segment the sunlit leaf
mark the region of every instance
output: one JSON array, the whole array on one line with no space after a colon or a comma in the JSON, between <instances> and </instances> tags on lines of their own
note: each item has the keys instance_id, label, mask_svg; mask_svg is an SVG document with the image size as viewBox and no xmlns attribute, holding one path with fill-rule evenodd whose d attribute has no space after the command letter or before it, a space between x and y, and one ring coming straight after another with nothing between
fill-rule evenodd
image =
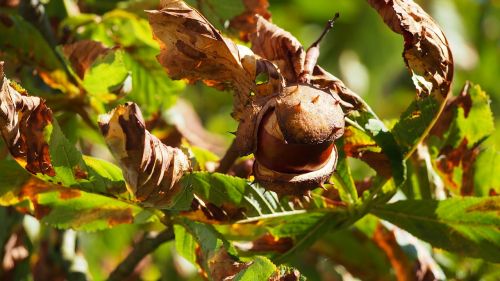
<instances>
[{"instance_id":1,"label":"sunlit leaf","mask_svg":"<svg viewBox=\"0 0 500 281\"><path fill-rule=\"evenodd\" d=\"M133 204L109 197L72 188L64 187L46 182L32 176L19 166L15 161L3 160L0 164L0 188L0 206L14 206L20 211L31 214L41 221L58 228L70 228L88 231L94 231L109 228L117 225L134 223L141 224L158 221L157 214L143 209Z\"/></svg>"},{"instance_id":2,"label":"sunlit leaf","mask_svg":"<svg viewBox=\"0 0 500 281\"><path fill-rule=\"evenodd\" d=\"M139 201L146 205L158 208L171 208L177 201L182 190L179 181L183 175L191 170L191 163L187 156L181 149L168 146L163 143L146 129L142 114L137 104L127 103L117 107L109 113L100 116L99 125L106 142L112 153L117 159L124 173L125 178L132 192Z\"/></svg>"},{"instance_id":3,"label":"sunlit leaf","mask_svg":"<svg viewBox=\"0 0 500 281\"><path fill-rule=\"evenodd\" d=\"M141 107L146 117L172 105L175 101L175 97L183 88L183 82L175 82L170 79L156 59L160 49L158 43L151 37L151 29L147 21L134 14L121 10L115 10L105 14L101 17L94 15L82 14L74 17L66 18L62 25L66 28L74 31L74 36L80 39L89 39L101 42L108 47L113 47L117 46L123 49L123 62L127 70L130 71L132 88L127 95L127 99L137 102Z\"/></svg>"},{"instance_id":4,"label":"sunlit leaf","mask_svg":"<svg viewBox=\"0 0 500 281\"><path fill-rule=\"evenodd\" d=\"M449 93L453 75L453 57L446 38L438 25L420 6L412 1L393 1L389 2L383 1L368 0L371 6L379 13L386 24L395 32L403 36L405 41L403 56L406 64L412 75L412 79L416 88L416 99L401 116L400 121L393 127L393 132L406 159L416 146L428 133L438 116Z\"/></svg>"},{"instance_id":5,"label":"sunlit leaf","mask_svg":"<svg viewBox=\"0 0 500 281\"><path fill-rule=\"evenodd\" d=\"M82 155L63 135L55 119L53 119L52 112L46 105L44 100L38 97L27 95L26 91L19 86L2 77L3 78L0 91L0 103L2 107L0 119L0 129L11 154L21 166L44 181L68 187L76 188L96 193L111 194L118 196L126 196L125 182L115 170L112 176L106 173L101 175L99 170L88 167ZM101 165L114 169L112 164L100 161ZM3 76L3 67L0 65L0 76ZM91 157L86 159L91 161Z\"/></svg>"},{"instance_id":6,"label":"sunlit leaf","mask_svg":"<svg viewBox=\"0 0 500 281\"><path fill-rule=\"evenodd\" d=\"M494 163L495 159L495 155L494 148L483 147L482 142L493 133L494 127L493 119L491 110L489 106L490 101L488 96L479 86L468 82L459 95L450 99L446 105L437 125L430 133L438 137L439 141L432 139L428 142L439 151L436 161L436 169L442 177L447 187L451 192L463 195L472 195L476 191L478 195L487 195L491 188L494 192L496 187L486 186L489 184L482 184L488 177L480 174L488 167L497 167ZM491 162L481 167L476 164L477 159L485 160L487 156L481 156L483 152L489 153ZM476 176L476 172L481 173Z\"/></svg>"},{"instance_id":7,"label":"sunlit leaf","mask_svg":"<svg viewBox=\"0 0 500 281\"><path fill-rule=\"evenodd\" d=\"M498 254L500 250L500 219L498 215L500 208L500 198L496 196L483 198L457 198L440 201L432 200L418 200L400 201L392 204L377 206L372 209L373 214L400 227L421 239L430 243L435 247L473 257L482 258L494 262L500 261Z\"/></svg>"}]
</instances>

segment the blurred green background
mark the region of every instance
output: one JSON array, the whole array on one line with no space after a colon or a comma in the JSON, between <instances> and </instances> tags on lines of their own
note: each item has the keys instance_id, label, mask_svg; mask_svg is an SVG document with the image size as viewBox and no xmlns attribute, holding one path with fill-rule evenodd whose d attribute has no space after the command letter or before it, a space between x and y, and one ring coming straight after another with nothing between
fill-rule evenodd
<instances>
[{"instance_id":1,"label":"blurred green background","mask_svg":"<svg viewBox=\"0 0 500 281\"><path fill-rule=\"evenodd\" d=\"M295 35L306 48L319 36L326 22L338 11L341 15L335 26L322 43L319 64L331 73L337 76L367 101L381 118L389 120L397 118L414 98L415 91L402 59L403 39L387 28L378 15L364 0L269 0L273 22ZM421 0L417 2L433 16L445 31L453 52L455 64L455 76L453 84L453 94L457 95L467 79L479 85L490 95L496 124L500 123L500 0ZM120 226L112 230L95 233L79 233L80 248L85 257L94 280L102 280L127 253L134 238L144 230L134 226ZM220 92L200 84L185 87L180 97L192 102L207 129L223 136L229 145L232 136L229 132L235 131L237 123L229 117L232 107L232 97L230 93ZM158 249L142 266L143 271L137 274L146 280L200 280L191 267L173 253L174 243L167 243ZM143 9L154 9L159 1L145 0L117 1L113 0L88 0L79 2L82 12L100 14L116 9L126 9L144 17ZM458 257L442 253L442 267L456 280L478 280L482 273L489 270L486 264L471 259L463 260ZM336 264L330 260L316 264L316 268L308 268L308 263L298 257L294 264L314 280L328 275ZM500 134L498 129L489 142L500 143ZM312 259L313 252L304 253L305 261ZM54 1L46 0L49 12ZM212 0L221 1L231 6L231 0ZM37 225L33 220L24 223Z\"/></svg>"}]
</instances>

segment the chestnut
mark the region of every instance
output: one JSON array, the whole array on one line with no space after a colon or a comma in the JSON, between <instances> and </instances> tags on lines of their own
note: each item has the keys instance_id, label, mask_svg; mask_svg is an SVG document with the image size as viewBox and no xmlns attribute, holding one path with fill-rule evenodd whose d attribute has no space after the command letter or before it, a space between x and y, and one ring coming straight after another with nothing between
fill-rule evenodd
<instances>
[{"instance_id":1,"label":"chestnut","mask_svg":"<svg viewBox=\"0 0 500 281\"><path fill-rule=\"evenodd\" d=\"M268 188L281 194L291 194L302 195L311 189L317 187L327 180L334 171L337 160L337 153L334 141L343 135L344 127L344 114L337 98L328 92L307 84L297 84L286 87L282 94L271 100L262 109L258 119L254 154L256 160L254 164L254 174L257 182Z\"/></svg>"}]
</instances>

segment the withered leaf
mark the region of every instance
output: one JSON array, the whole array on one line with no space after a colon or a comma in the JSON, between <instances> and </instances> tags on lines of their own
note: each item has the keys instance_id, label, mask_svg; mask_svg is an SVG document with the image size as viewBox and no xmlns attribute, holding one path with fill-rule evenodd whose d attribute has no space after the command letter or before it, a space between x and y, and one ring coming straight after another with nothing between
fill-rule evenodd
<instances>
[{"instance_id":1,"label":"withered leaf","mask_svg":"<svg viewBox=\"0 0 500 281\"><path fill-rule=\"evenodd\" d=\"M190 162L188 158L180 149L167 146L147 130L139 107L134 103L126 103L125 105L119 106L110 113L100 117L99 126L112 153L117 159L124 173L125 178L131 190L136 195L137 200L156 207L167 207L171 205L181 186L178 182L184 173L190 170Z\"/></svg>"},{"instance_id":2,"label":"withered leaf","mask_svg":"<svg viewBox=\"0 0 500 281\"><path fill-rule=\"evenodd\" d=\"M271 61L279 67L281 73L288 82L295 82L300 74L302 73L305 61L306 53L299 41L290 33L271 23L262 16L256 15L256 31L249 35L250 41L252 44L252 50L258 55Z\"/></svg>"},{"instance_id":3,"label":"withered leaf","mask_svg":"<svg viewBox=\"0 0 500 281\"><path fill-rule=\"evenodd\" d=\"M173 133L166 139L162 139L164 143L168 144L171 146L178 147L181 143L183 138L191 145L206 149L218 155L223 154L225 150L224 139L219 136L208 131L204 128L201 120L191 104L182 99L178 99L176 104L168 110L168 122L175 127Z\"/></svg>"},{"instance_id":4,"label":"withered leaf","mask_svg":"<svg viewBox=\"0 0 500 281\"><path fill-rule=\"evenodd\" d=\"M225 280L227 281L234 280L234 277L240 272L249 266L252 262L243 262L239 261L230 255L226 249L222 247L208 257L207 264L209 272L208 273L212 280Z\"/></svg>"},{"instance_id":5,"label":"withered leaf","mask_svg":"<svg viewBox=\"0 0 500 281\"><path fill-rule=\"evenodd\" d=\"M472 196L474 192L474 164L481 150L480 149L479 145L473 146L472 148L468 148L468 140L464 138L458 147L453 147L450 145L443 147L440 152L437 160L436 165L440 173L442 173L446 186L456 191L460 190L460 194L463 196ZM462 172L461 178L461 182L457 182L455 172L455 168L461 168Z\"/></svg>"},{"instance_id":6,"label":"withered leaf","mask_svg":"<svg viewBox=\"0 0 500 281\"><path fill-rule=\"evenodd\" d=\"M61 48L66 58L68 59L76 73L82 80L86 71L98 57L106 54L113 49L105 47L101 42L89 40L84 40L69 44L65 45Z\"/></svg>"},{"instance_id":7,"label":"withered leaf","mask_svg":"<svg viewBox=\"0 0 500 281\"><path fill-rule=\"evenodd\" d=\"M267 252L284 253L290 249L291 249L294 244L293 239L289 237L274 237L271 233L267 233L252 241L248 242L234 243L235 247L239 248L240 250L257 253L260 252Z\"/></svg>"},{"instance_id":8,"label":"withered leaf","mask_svg":"<svg viewBox=\"0 0 500 281\"><path fill-rule=\"evenodd\" d=\"M395 236L393 232L385 228L382 224L378 223L373 236L373 240L378 247L385 253L395 271L395 274L398 280L413 280L414 275L413 270L414 267L411 263L401 247L398 243Z\"/></svg>"},{"instance_id":9,"label":"withered leaf","mask_svg":"<svg viewBox=\"0 0 500 281\"><path fill-rule=\"evenodd\" d=\"M55 175L54 169L51 163L48 144L44 137L46 127L52 123L52 112L46 105L44 100L38 97L28 96L25 90L16 84L4 77L3 65L0 61L0 93L0 126L2 135L10 152L16 160L20 163L30 172L34 174L39 173L51 176Z\"/></svg>"},{"instance_id":10,"label":"withered leaf","mask_svg":"<svg viewBox=\"0 0 500 281\"><path fill-rule=\"evenodd\" d=\"M434 92L438 93L440 97L435 98L444 99L448 95L453 75L453 59L447 40L442 31L436 23L422 8L412 1L400 0L388 1L390 0L367 0L378 12L382 17L385 23L395 32L403 36L405 42L403 56L406 64L412 73L418 96L425 97Z\"/></svg>"},{"instance_id":11,"label":"withered leaf","mask_svg":"<svg viewBox=\"0 0 500 281\"><path fill-rule=\"evenodd\" d=\"M165 67L170 77L174 79L185 79L190 82L201 81L208 85L223 89L230 87L237 89L240 95L249 95L254 86L254 77L242 66L240 53L237 46L230 40L222 36L200 13L181 1L173 0L161 1L161 10L153 10L147 11L154 35L160 44L161 52L157 59Z\"/></svg>"}]
</instances>

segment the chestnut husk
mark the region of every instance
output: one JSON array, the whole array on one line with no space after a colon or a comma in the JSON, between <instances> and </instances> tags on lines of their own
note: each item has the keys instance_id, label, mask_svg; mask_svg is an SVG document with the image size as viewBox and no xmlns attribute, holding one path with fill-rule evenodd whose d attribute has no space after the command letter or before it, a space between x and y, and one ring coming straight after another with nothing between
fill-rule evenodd
<instances>
[{"instance_id":1,"label":"chestnut husk","mask_svg":"<svg viewBox=\"0 0 500 281\"><path fill-rule=\"evenodd\" d=\"M274 191L279 194L301 196L307 194L310 190L318 187L328 180L335 169L338 156L334 141L342 136L344 132L344 115L337 96L308 84L297 84L286 87L282 94L271 99L264 105L259 113L255 130L254 153L256 160L253 168L256 181L267 189Z\"/></svg>"}]
</instances>

